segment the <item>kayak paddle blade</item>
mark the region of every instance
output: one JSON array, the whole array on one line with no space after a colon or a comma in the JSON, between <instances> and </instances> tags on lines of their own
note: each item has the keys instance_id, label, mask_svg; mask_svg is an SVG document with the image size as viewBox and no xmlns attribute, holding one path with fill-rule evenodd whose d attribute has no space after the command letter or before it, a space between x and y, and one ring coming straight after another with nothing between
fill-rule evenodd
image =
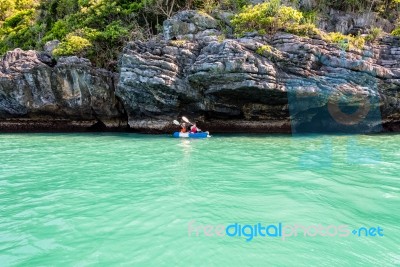
<instances>
[{"instance_id":1,"label":"kayak paddle blade","mask_svg":"<svg viewBox=\"0 0 400 267\"><path fill-rule=\"evenodd\" d=\"M184 116L182 116L182 120L186 122L187 123L192 123Z\"/></svg>"}]
</instances>

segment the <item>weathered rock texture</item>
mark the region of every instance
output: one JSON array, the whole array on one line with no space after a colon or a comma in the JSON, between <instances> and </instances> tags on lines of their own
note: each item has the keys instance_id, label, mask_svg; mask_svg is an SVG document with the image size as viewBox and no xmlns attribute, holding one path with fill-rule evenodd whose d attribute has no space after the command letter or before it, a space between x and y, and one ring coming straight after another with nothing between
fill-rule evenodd
<instances>
[{"instance_id":1,"label":"weathered rock texture","mask_svg":"<svg viewBox=\"0 0 400 267\"><path fill-rule=\"evenodd\" d=\"M121 99L128 114L130 127L134 129L169 129L171 120L181 115L188 114L211 130L227 131L288 132L299 126L306 131L335 130L378 131L382 125L393 130L400 118L400 104L398 96L400 89L400 54L399 41L392 38L383 39L380 43L366 48L362 51L357 50L343 51L335 45L327 43L319 38L303 38L288 34L280 33L273 36L255 36L237 39L225 39L213 18L188 11L179 14L164 23L166 40L130 43L126 48L121 59L121 71L117 94Z\"/></svg>"},{"instance_id":2,"label":"weathered rock texture","mask_svg":"<svg viewBox=\"0 0 400 267\"><path fill-rule=\"evenodd\" d=\"M119 78L113 73L92 67L87 60L74 57L63 58L56 62L46 54L17 50L8 53L0 63L0 130L27 129L126 129L127 124L133 130L149 132L170 132L177 128L171 121L183 115L199 122L199 127L215 132L319 132L323 131L364 132L387 130L400 130L400 40L388 36L362 50L345 51L332 44L327 43L317 36L310 39L283 33L267 36L249 35L243 38L235 38L229 35L228 14L220 14L215 18L192 11L183 11L164 23L164 35L147 42L134 42L127 45L121 56Z\"/></svg>"},{"instance_id":3,"label":"weathered rock texture","mask_svg":"<svg viewBox=\"0 0 400 267\"><path fill-rule=\"evenodd\" d=\"M316 23L320 29L330 32L334 31L343 33L344 34L352 34L356 35L360 33L367 33L371 28L376 27L388 32L395 30L395 22L383 18L377 13L366 10L362 12L347 12L331 9L324 12L324 14L320 14L316 20ZM292 6L298 9L313 10L318 10L321 6L321 2L317 0L301 0L297 1L287 0L281 0L282 3L288 6ZM267 1L263 0L249 0L253 4L258 4Z\"/></svg>"},{"instance_id":4,"label":"weathered rock texture","mask_svg":"<svg viewBox=\"0 0 400 267\"><path fill-rule=\"evenodd\" d=\"M377 13L373 12L353 13L355 12L346 12L334 10L330 10L329 15L318 18L317 23L319 28L325 31L332 32L340 32L346 34L351 34L355 35L359 34L368 33L369 29L375 27L380 28L387 32L391 32L395 29L395 25L389 21L380 17Z\"/></svg>"},{"instance_id":5,"label":"weathered rock texture","mask_svg":"<svg viewBox=\"0 0 400 267\"><path fill-rule=\"evenodd\" d=\"M104 70L93 68L88 60L75 57L61 58L57 63L48 55L44 53L40 54L34 51L24 51L17 49L7 53L0 62L0 127L1 131L10 130L66 130L72 130L118 128L124 127L126 121L123 114L123 110L116 98L114 90L117 79L115 74Z\"/></svg>"}]
</instances>

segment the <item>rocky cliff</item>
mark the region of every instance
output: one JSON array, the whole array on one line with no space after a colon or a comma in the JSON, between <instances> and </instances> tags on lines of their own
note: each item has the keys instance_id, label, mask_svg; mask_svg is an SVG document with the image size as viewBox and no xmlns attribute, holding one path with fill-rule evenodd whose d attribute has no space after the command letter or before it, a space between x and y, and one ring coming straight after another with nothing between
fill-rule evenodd
<instances>
[{"instance_id":1,"label":"rocky cliff","mask_svg":"<svg viewBox=\"0 0 400 267\"><path fill-rule=\"evenodd\" d=\"M34 130L43 131L57 131L113 129L126 127L126 119L123 112L123 108L119 103L114 93L117 80L116 74L100 69L93 68L88 60L75 57L60 58L57 62L47 54L34 51L24 51L17 49L7 53L0 62L0 131L30 131Z\"/></svg>"},{"instance_id":2,"label":"rocky cliff","mask_svg":"<svg viewBox=\"0 0 400 267\"><path fill-rule=\"evenodd\" d=\"M136 129L166 129L170 124L171 119L184 114L189 114L208 128L215 131L287 132L296 130L307 131L379 131L383 128L390 129L397 127L399 116L400 55L399 40L389 37L363 50L353 50L345 51L336 45L327 43L317 36L309 38L280 33L270 36L258 36L254 34L243 38L228 38L220 31L221 20L187 10L164 22L164 40L153 40L145 43L137 42L129 44L124 51L121 60L120 80L117 91L127 111L130 127Z\"/></svg>"},{"instance_id":3,"label":"rocky cliff","mask_svg":"<svg viewBox=\"0 0 400 267\"><path fill-rule=\"evenodd\" d=\"M291 132L314 131L365 132L387 130L400 130L400 41L392 37L385 37L361 50L340 48L336 45L325 42L319 36L301 37L284 33L261 36L253 34L240 38L233 37L227 14L218 14L215 18L192 11L183 11L164 22L164 34L149 41L129 43L123 51L120 61L120 72L115 74L92 67L86 60L72 57L64 58L54 62L44 54L31 51L25 52L17 50L8 53L0 64L0 117L2 129L14 125L19 127L36 128L37 122L47 124L51 130L53 123L64 126L125 129L128 123L130 130L150 132L169 132L176 128L170 121L184 114L199 122L201 128L223 132Z\"/></svg>"}]
</instances>

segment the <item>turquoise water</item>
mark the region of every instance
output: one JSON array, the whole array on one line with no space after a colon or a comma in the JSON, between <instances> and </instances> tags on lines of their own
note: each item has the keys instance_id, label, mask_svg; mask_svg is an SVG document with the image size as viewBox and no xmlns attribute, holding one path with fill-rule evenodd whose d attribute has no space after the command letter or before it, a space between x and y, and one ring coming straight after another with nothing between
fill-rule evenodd
<instances>
[{"instance_id":1,"label":"turquoise water","mask_svg":"<svg viewBox=\"0 0 400 267\"><path fill-rule=\"evenodd\" d=\"M4 134L0 136L0 266L221 266L400 266L400 135L323 136L293 137L289 135L263 136L215 136L206 140L186 140L160 136L129 134ZM279 237L254 237L250 242L244 237L215 236L209 237L202 232L197 236L194 230L189 237L189 223L193 219L195 226L242 224L261 224L346 225L351 231L362 226L383 228L384 236L350 235L346 237L332 236L305 236L301 233L283 240Z\"/></svg>"}]
</instances>

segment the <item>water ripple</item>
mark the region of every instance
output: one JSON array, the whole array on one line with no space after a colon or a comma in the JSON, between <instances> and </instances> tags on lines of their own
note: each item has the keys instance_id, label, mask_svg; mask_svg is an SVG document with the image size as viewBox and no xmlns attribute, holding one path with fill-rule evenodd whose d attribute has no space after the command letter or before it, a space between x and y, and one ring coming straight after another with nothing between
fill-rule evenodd
<instances>
[{"instance_id":1,"label":"water ripple","mask_svg":"<svg viewBox=\"0 0 400 267\"><path fill-rule=\"evenodd\" d=\"M331 136L293 137L284 135L268 136L218 136L205 140L184 140L161 136L125 134L4 134L0 136L0 266L25 265L44 266L57 264L87 266L91 265L164 266L393 266L400 264L400 175L400 135ZM271 238L255 238L249 243L243 238L188 236L188 222L195 219L196 224L265 223L347 225L352 228L363 226L382 226L386 236L373 238L351 236L347 238L333 237L294 237L285 241ZM373 159L369 161L365 151L372 151Z\"/></svg>"}]
</instances>

